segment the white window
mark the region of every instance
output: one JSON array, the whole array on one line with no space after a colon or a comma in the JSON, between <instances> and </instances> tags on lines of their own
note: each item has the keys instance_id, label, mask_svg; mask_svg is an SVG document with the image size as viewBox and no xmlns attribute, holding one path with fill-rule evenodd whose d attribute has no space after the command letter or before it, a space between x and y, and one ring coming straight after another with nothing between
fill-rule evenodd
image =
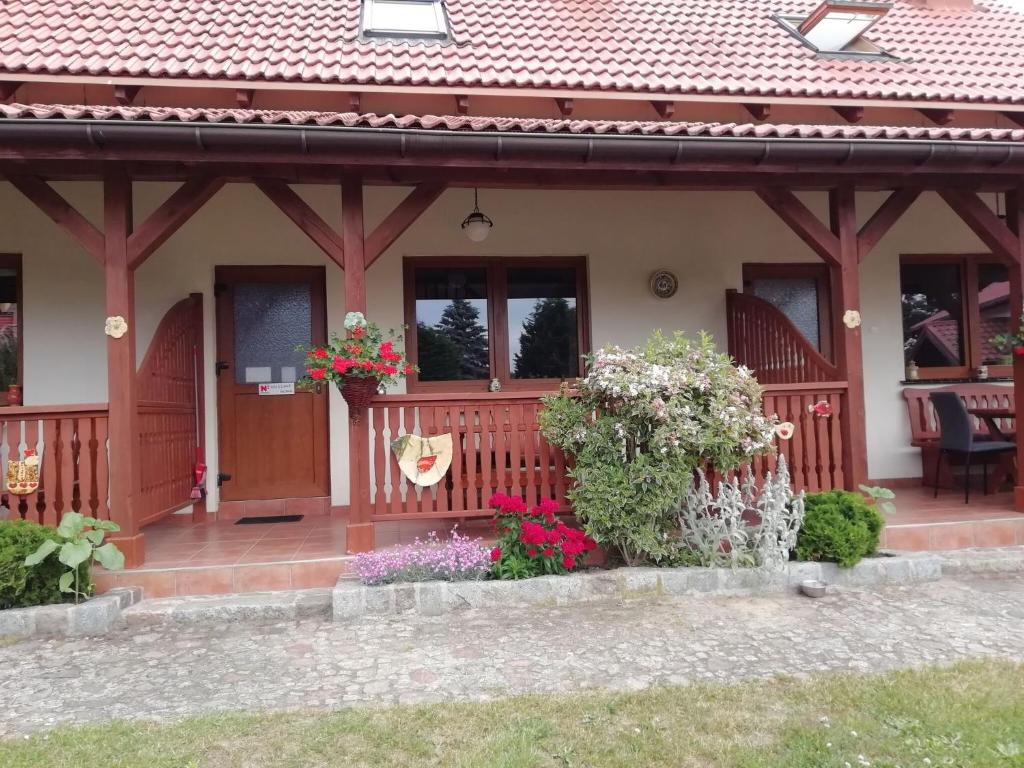
<instances>
[{"instance_id":1,"label":"white window","mask_svg":"<svg viewBox=\"0 0 1024 768\"><path fill-rule=\"evenodd\" d=\"M363 33L369 35L395 37L446 37L448 33L444 10L441 0L364 0L363 9Z\"/></svg>"},{"instance_id":2,"label":"white window","mask_svg":"<svg viewBox=\"0 0 1024 768\"><path fill-rule=\"evenodd\" d=\"M781 16L780 20L806 44L819 51L829 53L880 53L879 49L863 38L864 33L892 7L890 3L871 2L867 0L825 0L806 17Z\"/></svg>"}]
</instances>

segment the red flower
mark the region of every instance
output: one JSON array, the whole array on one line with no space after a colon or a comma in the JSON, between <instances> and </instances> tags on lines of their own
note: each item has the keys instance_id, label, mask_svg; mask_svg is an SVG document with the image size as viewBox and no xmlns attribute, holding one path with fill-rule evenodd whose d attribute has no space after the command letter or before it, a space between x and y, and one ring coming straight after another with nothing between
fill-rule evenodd
<instances>
[{"instance_id":1,"label":"red flower","mask_svg":"<svg viewBox=\"0 0 1024 768\"><path fill-rule=\"evenodd\" d=\"M326 349L322 348L316 348L311 352L311 356L318 359L325 359L329 357L329 354Z\"/></svg>"},{"instance_id":2,"label":"red flower","mask_svg":"<svg viewBox=\"0 0 1024 768\"><path fill-rule=\"evenodd\" d=\"M496 562L500 560L502 555L502 550L498 547L496 547L491 550L490 555L492 562Z\"/></svg>"},{"instance_id":3,"label":"red flower","mask_svg":"<svg viewBox=\"0 0 1024 768\"><path fill-rule=\"evenodd\" d=\"M585 548L583 542L576 540L570 540L562 543L562 551L565 555L574 557L582 553Z\"/></svg>"},{"instance_id":4,"label":"red flower","mask_svg":"<svg viewBox=\"0 0 1024 768\"><path fill-rule=\"evenodd\" d=\"M380 344L379 349L380 353L383 354L391 353L393 350L393 342L389 341L385 341Z\"/></svg>"},{"instance_id":5,"label":"red flower","mask_svg":"<svg viewBox=\"0 0 1024 768\"><path fill-rule=\"evenodd\" d=\"M553 556L554 552L553 548L548 547L543 550L543 554L547 557L549 557Z\"/></svg>"},{"instance_id":6,"label":"red flower","mask_svg":"<svg viewBox=\"0 0 1024 768\"><path fill-rule=\"evenodd\" d=\"M576 561L574 558L566 556L563 559L562 563L565 568L570 570L576 567Z\"/></svg>"},{"instance_id":7,"label":"red flower","mask_svg":"<svg viewBox=\"0 0 1024 768\"><path fill-rule=\"evenodd\" d=\"M1024 346L1018 346L1014 348L1014 355L1020 357L1024 357Z\"/></svg>"},{"instance_id":8,"label":"red flower","mask_svg":"<svg viewBox=\"0 0 1024 768\"><path fill-rule=\"evenodd\" d=\"M413 370L413 366L410 364L406 364L403 370L406 375L412 374Z\"/></svg>"},{"instance_id":9,"label":"red flower","mask_svg":"<svg viewBox=\"0 0 1024 768\"><path fill-rule=\"evenodd\" d=\"M528 556L532 558L536 556L538 551L534 548L528 548L526 552Z\"/></svg>"},{"instance_id":10,"label":"red flower","mask_svg":"<svg viewBox=\"0 0 1024 768\"><path fill-rule=\"evenodd\" d=\"M312 379L317 380L324 380L326 375L326 369L320 368L315 369L309 369L308 374Z\"/></svg>"},{"instance_id":11,"label":"red flower","mask_svg":"<svg viewBox=\"0 0 1024 768\"><path fill-rule=\"evenodd\" d=\"M373 364L370 360L365 360L358 363L359 367L364 370L369 370L373 369Z\"/></svg>"},{"instance_id":12,"label":"red flower","mask_svg":"<svg viewBox=\"0 0 1024 768\"><path fill-rule=\"evenodd\" d=\"M545 521L550 524L555 522L555 513L547 510L544 514Z\"/></svg>"},{"instance_id":13,"label":"red flower","mask_svg":"<svg viewBox=\"0 0 1024 768\"><path fill-rule=\"evenodd\" d=\"M344 347L349 353L357 355L363 352L363 348L361 345L352 343L354 344L348 344Z\"/></svg>"},{"instance_id":14,"label":"red flower","mask_svg":"<svg viewBox=\"0 0 1024 768\"><path fill-rule=\"evenodd\" d=\"M354 360L338 356L333 359L332 364L332 368L337 372L341 374L345 374L356 364Z\"/></svg>"},{"instance_id":15,"label":"red flower","mask_svg":"<svg viewBox=\"0 0 1024 768\"><path fill-rule=\"evenodd\" d=\"M382 371L387 375L395 375L399 372L396 366L390 365L385 365Z\"/></svg>"},{"instance_id":16,"label":"red flower","mask_svg":"<svg viewBox=\"0 0 1024 768\"><path fill-rule=\"evenodd\" d=\"M357 339L362 338L365 333L365 328L360 326L356 326L351 332L353 337Z\"/></svg>"}]
</instances>

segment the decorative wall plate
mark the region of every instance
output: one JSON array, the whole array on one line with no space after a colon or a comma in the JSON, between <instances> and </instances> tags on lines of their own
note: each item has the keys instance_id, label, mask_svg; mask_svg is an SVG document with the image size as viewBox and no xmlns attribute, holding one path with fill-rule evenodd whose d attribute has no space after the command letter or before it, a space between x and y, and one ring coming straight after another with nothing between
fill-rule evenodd
<instances>
[{"instance_id":1,"label":"decorative wall plate","mask_svg":"<svg viewBox=\"0 0 1024 768\"><path fill-rule=\"evenodd\" d=\"M453 456L453 434L448 433L424 437L413 434L405 434L391 443L402 473L417 486L432 486L439 482L445 475L450 467Z\"/></svg>"},{"instance_id":2,"label":"decorative wall plate","mask_svg":"<svg viewBox=\"0 0 1024 768\"><path fill-rule=\"evenodd\" d=\"M105 333L112 338L116 339L120 339L127 333L128 327L125 317L119 316L111 316L106 318L104 329Z\"/></svg>"},{"instance_id":3,"label":"decorative wall plate","mask_svg":"<svg viewBox=\"0 0 1024 768\"><path fill-rule=\"evenodd\" d=\"M675 274L667 270L658 270L651 275L650 282L650 288L652 293L658 298L665 299L672 297L677 292L678 286L678 279Z\"/></svg>"}]
</instances>

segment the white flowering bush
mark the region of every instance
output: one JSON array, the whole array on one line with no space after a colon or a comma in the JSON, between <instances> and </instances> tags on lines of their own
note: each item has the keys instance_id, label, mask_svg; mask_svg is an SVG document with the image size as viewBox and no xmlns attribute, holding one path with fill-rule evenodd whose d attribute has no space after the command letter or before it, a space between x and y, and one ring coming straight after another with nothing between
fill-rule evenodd
<instances>
[{"instance_id":1,"label":"white flowering bush","mask_svg":"<svg viewBox=\"0 0 1024 768\"><path fill-rule=\"evenodd\" d=\"M599 543L619 549L627 564L668 561L679 549L677 513L697 469L709 465L721 471L730 470L771 449L776 424L761 411L761 389L747 368L736 367L728 356L717 351L710 337L704 334L695 342L678 333L669 339L658 332L641 349L606 348L588 358L588 374L580 381L577 395L565 393L546 398L540 423L545 437L575 459L570 474L576 482L569 496L587 533Z\"/></svg>"}]
</instances>

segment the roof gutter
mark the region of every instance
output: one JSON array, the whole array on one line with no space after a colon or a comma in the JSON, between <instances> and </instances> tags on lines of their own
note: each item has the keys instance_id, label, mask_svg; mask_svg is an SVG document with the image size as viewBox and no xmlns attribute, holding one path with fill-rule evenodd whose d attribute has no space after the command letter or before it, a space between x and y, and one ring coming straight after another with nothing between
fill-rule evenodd
<instances>
[{"instance_id":1,"label":"roof gutter","mask_svg":"<svg viewBox=\"0 0 1024 768\"><path fill-rule=\"evenodd\" d=\"M0 119L0 158L49 157L67 160L67 149L101 158L166 159L169 153L198 161L236 159L272 162L289 158L352 165L387 162L408 165L450 164L454 158L463 166L529 167L550 170L562 166L648 170L684 170L696 167L728 170L740 167L785 166L792 171L872 167L881 170L907 164L930 170L984 169L996 173L1024 173L1024 142L865 138L741 137L450 131L439 129L220 123L200 123L78 119L7 119Z\"/></svg>"}]
</instances>

